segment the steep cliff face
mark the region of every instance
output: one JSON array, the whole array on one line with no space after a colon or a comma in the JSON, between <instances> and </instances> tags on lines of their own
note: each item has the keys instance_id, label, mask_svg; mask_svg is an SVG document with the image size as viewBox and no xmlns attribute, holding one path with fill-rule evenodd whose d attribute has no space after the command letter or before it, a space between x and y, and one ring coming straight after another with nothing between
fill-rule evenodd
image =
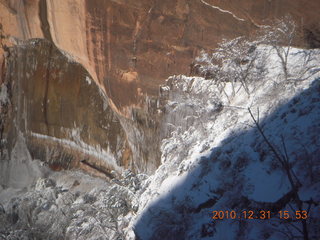
<instances>
[{"instance_id":1,"label":"steep cliff face","mask_svg":"<svg viewBox=\"0 0 320 240\"><path fill-rule=\"evenodd\" d=\"M208 58L202 69L210 73L208 78L188 76L195 65L191 64L202 49L212 49L222 39L252 34L264 24L290 13L296 21L301 38L293 45L312 47L320 46L319 13L320 2L316 0L93 0L0 0L0 237L12 239L95 239L99 238L120 239L239 239L285 239L281 232L290 239L301 232L299 225L293 235L287 228L300 224L297 220L274 225L275 221L251 221L244 225L242 220L212 222L211 209L232 209L240 213L243 209L285 211L296 204L301 211L301 203L310 210L309 226L311 238L318 239L320 205L319 136L319 59L320 51L297 48L280 48L249 42L250 46L242 51L232 47L237 56L216 59L217 65ZM79 168L104 178L117 178L109 181L89 177L81 171L51 171L47 165L55 170ZM280 152L280 160L277 164L260 128L259 123L274 146L274 153ZM258 110L250 118L247 107ZM290 170L296 179L290 184ZM167 77L176 74L160 87ZM256 120L260 120L255 127L250 127Z\"/></svg>"},{"instance_id":2,"label":"steep cliff face","mask_svg":"<svg viewBox=\"0 0 320 240\"><path fill-rule=\"evenodd\" d=\"M7 136L9 153L14 143L18 132L24 133L33 158L45 160L54 167L69 167L85 165L102 170L118 169L122 166L128 168L131 161L126 135L116 114L111 109L108 103L108 99L91 78L87 71L80 65L61 52L47 40L35 40L20 43L17 47L9 48L7 62L7 72L5 82L10 84L9 90L11 94L9 111L11 112L4 132Z\"/></svg>"},{"instance_id":3,"label":"steep cliff face","mask_svg":"<svg viewBox=\"0 0 320 240\"><path fill-rule=\"evenodd\" d=\"M10 153L20 132L24 133L28 147L34 159L40 159L49 163L51 167L57 169L73 167L80 167L99 175L104 174L110 177L109 173L113 170L121 171L121 168L127 168L141 172L152 172L158 165L159 154L158 145L159 138L154 136L157 131L157 118L154 113L149 113L154 115L152 125L149 124L148 107L139 114L134 114L133 119L127 119L113 111L109 104L109 99L83 67L72 59L68 54L60 50L47 40L34 39L25 42L21 42L16 46L7 49L7 57L5 63L6 69L1 90L6 91L6 98L3 102L1 111L3 123L2 124L1 138L6 140L2 147ZM152 146L145 148L147 140Z\"/></svg>"},{"instance_id":4,"label":"steep cliff face","mask_svg":"<svg viewBox=\"0 0 320 240\"><path fill-rule=\"evenodd\" d=\"M161 139L161 113L157 112L159 106L156 99L159 87L170 74L190 74L190 64L202 49L212 48L223 38L229 38L241 35L249 35L262 24L290 13L297 22L305 41L296 44L312 46L319 46L319 23L320 13L314 10L320 8L320 2L315 0L310 1L268 0L259 1L249 0L239 1L201 0L194 1L186 0L143 0L137 1L104 0L0 0L1 41L0 54L0 83L11 91L12 102L2 106L1 135L8 134L7 146L12 145L16 135L12 129L17 129L27 133L29 146L35 156L46 160L55 154L48 155L49 144L55 149L62 148L66 157L56 156L51 159L64 159L64 164L78 165L81 159L87 166L96 167L102 158L112 165L114 170L120 166L127 167L140 171L152 172L157 166L160 158L159 143ZM38 41L24 42L34 38L45 38L48 42ZM93 154L97 149L104 157ZM72 56L72 61L64 55ZM89 155L95 160L87 160ZM58 49L68 54L63 55ZM80 147L86 149L84 154ZM12 124L15 118L16 126ZM58 150L51 150L56 154Z\"/></svg>"},{"instance_id":5,"label":"steep cliff face","mask_svg":"<svg viewBox=\"0 0 320 240\"><path fill-rule=\"evenodd\" d=\"M309 1L269 0L259 1L247 0L240 3L236 1L204 0L195 1L179 0L151 1L143 0L137 1L107 0L100 1L96 0L79 1L67 0L36 0L32 1L12 0L1 0L1 22L6 32L12 36L24 39L39 37L44 37L54 42L57 46L73 55L77 61L84 65L93 78L115 103L117 107L125 111L125 106L139 105L142 95L155 95L159 84L170 75L183 73L189 74L189 65L200 49L213 47L223 37L233 37L249 33L267 20L290 14L296 19L305 37L309 39L312 46L318 44L319 26L318 20L320 14L316 11L320 6L318 1Z\"/></svg>"}]
</instances>

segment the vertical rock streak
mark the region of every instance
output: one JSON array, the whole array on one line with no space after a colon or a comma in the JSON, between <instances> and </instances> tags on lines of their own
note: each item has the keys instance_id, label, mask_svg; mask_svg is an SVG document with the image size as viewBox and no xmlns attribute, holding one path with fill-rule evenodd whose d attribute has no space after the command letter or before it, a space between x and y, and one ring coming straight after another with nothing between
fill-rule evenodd
<instances>
[{"instance_id":1,"label":"vertical rock streak","mask_svg":"<svg viewBox=\"0 0 320 240\"><path fill-rule=\"evenodd\" d=\"M40 0L39 3L39 16L41 23L41 27L44 37L48 40L52 42L54 42L53 41L50 30L50 26L48 20L48 11L47 4L46 0Z\"/></svg>"},{"instance_id":2,"label":"vertical rock streak","mask_svg":"<svg viewBox=\"0 0 320 240\"><path fill-rule=\"evenodd\" d=\"M43 110L44 120L47 131L47 135L51 134L49 132L48 114L48 102L49 104L48 94L50 82L50 74L51 64L52 50L52 46L50 45L49 49L48 60L47 58L48 65L46 69L46 73L44 78L45 84L45 89L43 101Z\"/></svg>"}]
</instances>

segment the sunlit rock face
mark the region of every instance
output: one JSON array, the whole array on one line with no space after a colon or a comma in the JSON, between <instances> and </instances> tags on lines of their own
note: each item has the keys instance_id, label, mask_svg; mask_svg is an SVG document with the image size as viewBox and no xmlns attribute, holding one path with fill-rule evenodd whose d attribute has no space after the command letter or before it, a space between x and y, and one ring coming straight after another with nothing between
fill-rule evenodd
<instances>
[{"instance_id":1,"label":"sunlit rock face","mask_svg":"<svg viewBox=\"0 0 320 240\"><path fill-rule=\"evenodd\" d=\"M80 65L64 54L49 42L45 40L36 39L22 43L18 46L10 49L7 61L7 69L6 82L10 82L11 102L12 109L7 132L8 146L9 150L14 143L18 130L26 135L27 144L34 158L45 160L54 168L71 167L82 165L107 171L118 170L122 167L128 168L131 162L131 158L126 135L115 112L110 108L107 97L99 88L85 69Z\"/></svg>"},{"instance_id":2,"label":"sunlit rock face","mask_svg":"<svg viewBox=\"0 0 320 240\"><path fill-rule=\"evenodd\" d=\"M146 94L157 94L158 85L162 83L167 77L174 74L189 74L189 65L201 48L210 48L224 37L234 37L239 35L248 34L266 20L281 17L289 13L297 20L305 37L310 39L312 45L316 44L319 14L316 10L320 7L319 1L312 1L266 0L260 1L248 0L239 2L234 0L225 1L215 0L201 0L197 1L177 0L152 1L144 0L137 1L109 0L45 0L24 1L20 0L4 0L1 4L1 21L6 32L16 37L24 39L38 37L44 37L52 41L60 48L68 52L84 65L87 70L106 92L119 109L128 106L139 105L142 96Z\"/></svg>"},{"instance_id":3,"label":"sunlit rock face","mask_svg":"<svg viewBox=\"0 0 320 240\"><path fill-rule=\"evenodd\" d=\"M22 42L17 46L7 49L6 70L2 86L7 92L7 103L2 105L7 113L3 122L2 138L6 140L5 148L10 152L14 145L19 132L24 133L28 147L34 159L40 159L50 164L52 168L57 169L79 167L99 175L110 177L111 170L121 171L128 168L136 172L152 172L159 164L159 146L158 128L160 116L151 110L157 108L151 104L156 101L151 99L143 110L133 109L132 119L125 118L111 108L109 99L88 73L84 67L75 61L66 53L58 49L49 41L41 39L34 39Z\"/></svg>"},{"instance_id":4,"label":"sunlit rock face","mask_svg":"<svg viewBox=\"0 0 320 240\"><path fill-rule=\"evenodd\" d=\"M203 0L192 1L184 0L127 0L0 0L1 41L0 52L0 84L7 84L11 90L12 102L1 108L3 119L1 123L3 130L2 138L7 137L6 146L14 146L17 128L27 134L28 146L34 156L43 160L54 159L61 159L60 163L54 160L52 164L57 168L82 165L90 168L109 169L130 168L140 172L153 172L159 164L160 155L159 146L161 139L161 116L157 99L159 86L169 75L190 73L190 64L202 49L212 48L223 38L230 38L242 35L249 35L262 24L290 13L297 22L305 41L296 44L312 47L319 46L319 12L320 2L316 0L309 1L271 0L256 1L252 0L237 1ZM48 41L26 41L34 38L43 38Z\"/></svg>"}]
</instances>

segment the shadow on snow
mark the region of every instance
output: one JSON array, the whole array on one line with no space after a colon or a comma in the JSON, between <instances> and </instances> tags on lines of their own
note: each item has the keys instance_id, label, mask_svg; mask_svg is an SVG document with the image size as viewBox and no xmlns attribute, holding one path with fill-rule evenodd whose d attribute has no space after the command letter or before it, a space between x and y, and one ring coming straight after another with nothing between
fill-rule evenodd
<instances>
[{"instance_id":1,"label":"shadow on snow","mask_svg":"<svg viewBox=\"0 0 320 240\"><path fill-rule=\"evenodd\" d=\"M220 146L211 149L209 154L201 157L197 165L189 171L185 179L181 184L174 186L168 194L159 198L149 205L135 224L134 230L139 239L175 239L219 239L223 240L244 239L288 239L298 236L303 239L299 221L291 221L278 218L277 212L281 210L290 210L289 205L295 207L289 182L286 175L273 153L266 144L252 121L252 127L247 130L234 133L221 142ZM280 106L271 114L259 122L268 138L280 154L285 154L281 138L283 136L293 172L302 184L299 191L300 199L307 201L320 201L320 83L320 79L315 79L310 88L306 89L284 104ZM255 214L260 210L271 211L271 219L266 220L234 219L212 220L212 210L234 210L238 215L244 210L252 210ZM309 239L320 239L320 207L312 204L307 221L309 234ZM308 208L307 202L303 207Z\"/></svg>"}]
</instances>

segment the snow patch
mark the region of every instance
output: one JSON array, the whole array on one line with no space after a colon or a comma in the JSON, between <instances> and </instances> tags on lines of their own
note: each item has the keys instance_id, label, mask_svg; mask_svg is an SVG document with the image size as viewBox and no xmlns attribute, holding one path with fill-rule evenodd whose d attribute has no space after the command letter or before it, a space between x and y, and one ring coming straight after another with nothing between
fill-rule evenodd
<instances>
[{"instance_id":1,"label":"snow patch","mask_svg":"<svg viewBox=\"0 0 320 240\"><path fill-rule=\"evenodd\" d=\"M116 171L120 171L123 169L117 165L116 160L113 155L113 154L110 153L109 149L105 150L101 148L102 147L98 145L96 146L92 146L87 144L80 139L80 133L78 129L74 129L72 130L71 131L70 136L73 140L55 138L55 137L45 135L32 132L31 131L31 136L32 136L39 139L43 139L54 142L58 143L72 150L73 149L83 153L86 154L90 155L102 160L106 163L111 165Z\"/></svg>"},{"instance_id":2,"label":"snow patch","mask_svg":"<svg viewBox=\"0 0 320 240\"><path fill-rule=\"evenodd\" d=\"M247 197L250 201L274 203L291 190L286 174L277 164L274 156L256 129L248 111L249 106L255 116L260 121L267 136L280 152L283 153L280 135L285 135L288 153L297 177L306 184L308 176L301 170L307 168L299 159L306 159L298 155L306 151L303 146L308 146L307 154L316 153L318 135L320 130L316 125L319 121L319 95L316 89L320 80L319 66L320 52L316 50L307 50L291 48L288 58L289 79L285 80L280 59L273 47L265 45L256 46L256 61L266 61L266 68L260 78L248 85L250 94L242 87L240 82L235 82L233 87L230 82L221 83L200 77L173 76L168 79L167 86L162 86L163 90L169 91L164 120L170 130L168 135L161 143L161 165L146 182L146 189L140 196L140 207L136 218L131 224L141 239L150 239L157 234L173 231L178 231L190 220L190 226L181 238L188 239L199 239L205 225L213 234L209 239L235 239L239 230L236 221L225 221L210 223L209 212L214 208L218 210L228 210L239 201L240 196ZM258 239L259 230L270 232L265 221L252 221L245 234L253 239ZM311 186L305 185L300 192L305 200L319 198L319 183ZM215 199L216 203L210 207L197 210L202 204ZM224 61L225 73L234 71L228 61ZM280 239L278 234L271 234L270 239ZM178 230L173 230L178 221L182 221ZM315 165L319 163L319 158L312 160ZM312 56L307 63L304 56ZM186 212L181 212L181 208L186 208ZM293 82L294 77L300 78Z\"/></svg>"},{"instance_id":3,"label":"snow patch","mask_svg":"<svg viewBox=\"0 0 320 240\"><path fill-rule=\"evenodd\" d=\"M233 13L229 11L221 9L221 8L210 4L203 0L201 0L202 3L214 9L216 9L223 13L226 13L232 15L232 17L238 20L239 21L244 21L246 20L238 17Z\"/></svg>"},{"instance_id":4,"label":"snow patch","mask_svg":"<svg viewBox=\"0 0 320 240\"><path fill-rule=\"evenodd\" d=\"M7 161L0 161L0 181L3 186L8 187L20 189L26 187L31 186L37 179L43 175L43 172L41 164L39 161L33 161L27 148L23 134L19 133L16 143L11 153L11 159Z\"/></svg>"},{"instance_id":5,"label":"snow patch","mask_svg":"<svg viewBox=\"0 0 320 240\"><path fill-rule=\"evenodd\" d=\"M91 81L92 82L90 77L88 76L87 75L85 79L88 84L91 85Z\"/></svg>"}]
</instances>

